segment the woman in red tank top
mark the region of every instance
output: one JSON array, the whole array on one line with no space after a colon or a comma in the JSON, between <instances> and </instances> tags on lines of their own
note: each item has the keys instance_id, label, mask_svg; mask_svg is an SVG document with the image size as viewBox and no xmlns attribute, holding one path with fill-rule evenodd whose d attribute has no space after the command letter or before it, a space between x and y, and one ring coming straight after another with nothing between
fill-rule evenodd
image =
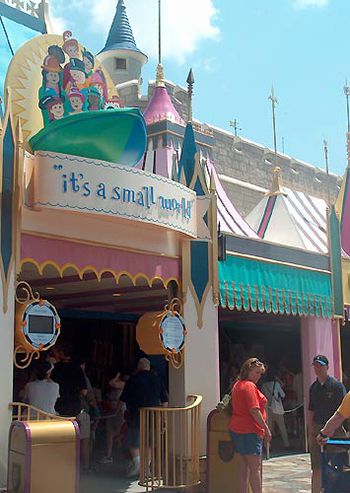
<instances>
[{"instance_id":1,"label":"woman in red tank top","mask_svg":"<svg viewBox=\"0 0 350 493\"><path fill-rule=\"evenodd\" d=\"M240 463L239 465L240 477L239 493L248 493L248 481L249 481L252 493L262 493L262 445L264 437L269 441L271 440L271 433L267 424L267 418L266 411L267 399L259 390L256 384L265 371L265 367L263 363L256 358L250 358L242 365L238 379L234 384L232 388L232 414L229 426L229 429L236 453L239 458Z\"/></svg>"}]
</instances>

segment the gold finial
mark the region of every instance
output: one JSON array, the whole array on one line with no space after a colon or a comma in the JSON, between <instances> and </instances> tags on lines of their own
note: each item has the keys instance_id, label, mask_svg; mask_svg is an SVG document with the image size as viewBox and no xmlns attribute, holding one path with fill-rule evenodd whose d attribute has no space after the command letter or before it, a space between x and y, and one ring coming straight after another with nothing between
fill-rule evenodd
<instances>
[{"instance_id":1,"label":"gold finial","mask_svg":"<svg viewBox=\"0 0 350 493\"><path fill-rule=\"evenodd\" d=\"M273 171L273 178L272 185L270 191L266 193L266 196L282 195L286 195L286 194L283 190L281 175L280 176L281 169L280 167L276 166Z\"/></svg>"},{"instance_id":2,"label":"gold finial","mask_svg":"<svg viewBox=\"0 0 350 493\"><path fill-rule=\"evenodd\" d=\"M156 77L156 87L165 87L164 70L164 69L163 65L159 63L157 66Z\"/></svg>"}]
</instances>

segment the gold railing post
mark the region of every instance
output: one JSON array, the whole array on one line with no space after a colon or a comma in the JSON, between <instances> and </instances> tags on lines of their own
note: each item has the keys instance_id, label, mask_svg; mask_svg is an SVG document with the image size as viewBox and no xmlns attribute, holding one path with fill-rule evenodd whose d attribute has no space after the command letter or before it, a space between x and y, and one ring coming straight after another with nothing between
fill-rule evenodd
<instances>
[{"instance_id":1,"label":"gold railing post","mask_svg":"<svg viewBox=\"0 0 350 493\"><path fill-rule=\"evenodd\" d=\"M200 429L199 424L201 396L189 396L193 401L183 408L165 408L161 407L147 408L141 408L140 413L140 485L145 486L147 491L157 488L189 488L198 484L200 480L199 453Z\"/></svg>"}]
</instances>

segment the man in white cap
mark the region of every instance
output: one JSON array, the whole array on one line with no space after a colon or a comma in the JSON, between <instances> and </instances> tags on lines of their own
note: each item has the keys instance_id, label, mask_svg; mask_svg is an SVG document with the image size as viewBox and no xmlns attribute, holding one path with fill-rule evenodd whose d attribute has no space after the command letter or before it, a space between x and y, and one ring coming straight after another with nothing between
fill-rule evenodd
<instances>
[{"instance_id":1,"label":"man in white cap","mask_svg":"<svg viewBox=\"0 0 350 493\"><path fill-rule=\"evenodd\" d=\"M168 406L168 395L160 379L155 373L150 371L151 367L150 361L146 358L141 358L138 362L137 367L137 371L127 382L119 401L125 402L128 413L128 432L127 439L128 445L132 459L128 473L128 477L139 476L140 464L140 416L139 409L143 407Z\"/></svg>"}]
</instances>

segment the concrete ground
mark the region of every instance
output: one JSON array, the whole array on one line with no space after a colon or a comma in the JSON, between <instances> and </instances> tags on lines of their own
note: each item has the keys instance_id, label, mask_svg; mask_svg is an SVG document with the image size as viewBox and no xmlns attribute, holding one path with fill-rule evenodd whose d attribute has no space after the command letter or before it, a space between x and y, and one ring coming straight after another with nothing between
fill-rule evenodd
<instances>
[{"instance_id":1,"label":"concrete ground","mask_svg":"<svg viewBox=\"0 0 350 493\"><path fill-rule=\"evenodd\" d=\"M309 455L301 454L303 455L289 455L271 459L263 462L263 472L264 480L263 493L309 493L311 490ZM81 481L80 493L144 493L146 489L139 486L137 481L133 481L123 478L115 465L101 466L99 471L83 475ZM231 493L227 492L214 492L217 493ZM167 490L159 490L163 493ZM232 493L235 493L233 489Z\"/></svg>"},{"instance_id":2,"label":"concrete ground","mask_svg":"<svg viewBox=\"0 0 350 493\"><path fill-rule=\"evenodd\" d=\"M271 459L263 462L263 493L309 493L311 490L311 484L310 461L308 454L303 454L299 455L289 455Z\"/></svg>"}]
</instances>

